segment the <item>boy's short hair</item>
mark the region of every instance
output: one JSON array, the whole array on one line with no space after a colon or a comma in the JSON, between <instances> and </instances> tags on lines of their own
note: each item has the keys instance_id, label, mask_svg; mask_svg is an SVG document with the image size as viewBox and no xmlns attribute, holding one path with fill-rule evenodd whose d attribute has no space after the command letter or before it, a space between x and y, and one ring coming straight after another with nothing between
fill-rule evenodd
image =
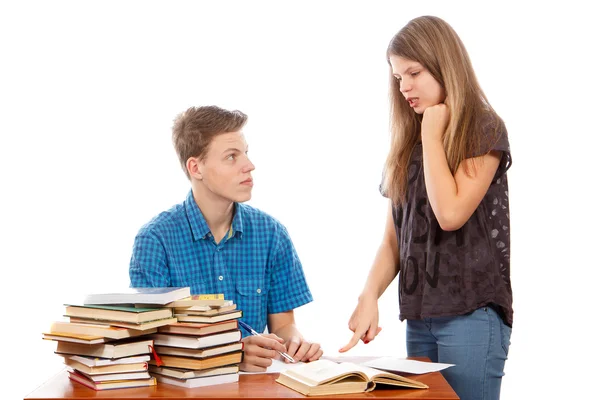
<instances>
[{"instance_id":1,"label":"boy's short hair","mask_svg":"<svg viewBox=\"0 0 600 400\"><path fill-rule=\"evenodd\" d=\"M203 106L201 107L191 107L181 113L175 118L172 130L172 140L181 165L188 178L190 177L186 164L189 157L198 157L203 160L208 150L209 145L214 137L220 134L231 132L235 132L241 130L247 121L247 115L237 110L229 111L216 106Z\"/></svg>"}]
</instances>

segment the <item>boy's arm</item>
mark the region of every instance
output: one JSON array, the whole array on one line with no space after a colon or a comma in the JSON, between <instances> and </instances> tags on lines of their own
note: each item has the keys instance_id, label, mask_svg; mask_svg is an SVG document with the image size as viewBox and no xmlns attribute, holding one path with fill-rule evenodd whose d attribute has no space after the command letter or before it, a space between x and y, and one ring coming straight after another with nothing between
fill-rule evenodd
<instances>
[{"instance_id":1,"label":"boy's arm","mask_svg":"<svg viewBox=\"0 0 600 400\"><path fill-rule=\"evenodd\" d=\"M135 239L129 270L130 282L130 287L166 287L170 286L170 281L167 267L166 256L166 252L163 245L157 237L150 233L145 233L137 236Z\"/></svg>"},{"instance_id":2,"label":"boy's arm","mask_svg":"<svg viewBox=\"0 0 600 400\"><path fill-rule=\"evenodd\" d=\"M288 354L293 357L296 361L313 361L318 359L323 355L323 351L318 343L313 343L305 340L295 324L294 313L293 309L289 311L268 315L268 322L269 332L273 333L280 338L284 339Z\"/></svg>"},{"instance_id":3,"label":"boy's arm","mask_svg":"<svg viewBox=\"0 0 600 400\"><path fill-rule=\"evenodd\" d=\"M323 353L319 344L306 341L296 326L294 316L294 309L313 300L305 278L301 263L287 231L283 226L279 224L278 238L274 256L272 260L272 277L267 310L268 314L267 319L268 327L270 332L284 339L288 354L298 361L312 361L320 358Z\"/></svg>"}]
</instances>

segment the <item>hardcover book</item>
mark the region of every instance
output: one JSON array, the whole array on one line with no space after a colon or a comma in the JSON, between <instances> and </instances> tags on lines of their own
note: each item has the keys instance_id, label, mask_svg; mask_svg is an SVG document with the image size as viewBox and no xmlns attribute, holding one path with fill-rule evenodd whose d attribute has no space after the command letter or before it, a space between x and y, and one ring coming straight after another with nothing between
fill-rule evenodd
<instances>
[{"instance_id":1,"label":"hardcover book","mask_svg":"<svg viewBox=\"0 0 600 400\"><path fill-rule=\"evenodd\" d=\"M154 340L155 345L197 349L215 346L240 341L241 339L241 331L239 330L227 331L229 332L218 333L211 335L195 337L197 336L193 336L168 334L154 334L149 337Z\"/></svg>"},{"instance_id":2,"label":"hardcover book","mask_svg":"<svg viewBox=\"0 0 600 400\"><path fill-rule=\"evenodd\" d=\"M48 340L61 341L77 343L84 344L97 344L104 343L111 340L102 336L86 335L74 333L60 332L55 332L51 333L43 333L43 339Z\"/></svg>"},{"instance_id":3,"label":"hardcover book","mask_svg":"<svg viewBox=\"0 0 600 400\"><path fill-rule=\"evenodd\" d=\"M236 364L230 365L202 370L195 370L167 367L158 367L154 365L149 365L149 372L156 376L158 374L179 379L187 379L220 375L231 374L237 374L239 371L239 365Z\"/></svg>"},{"instance_id":4,"label":"hardcover book","mask_svg":"<svg viewBox=\"0 0 600 400\"><path fill-rule=\"evenodd\" d=\"M77 317L70 317L69 320L70 323L83 324L92 324L97 325L112 326L136 330L137 331L146 331L174 323L177 323L177 318L166 318L158 320L148 321L140 323L133 323L117 321L107 320L90 319Z\"/></svg>"},{"instance_id":5,"label":"hardcover book","mask_svg":"<svg viewBox=\"0 0 600 400\"><path fill-rule=\"evenodd\" d=\"M234 343L201 349L194 349L174 347L158 346L155 347L156 353L160 355L170 355L197 358L204 358L211 357L216 355L228 353L243 350L243 342L236 342Z\"/></svg>"},{"instance_id":6,"label":"hardcover book","mask_svg":"<svg viewBox=\"0 0 600 400\"><path fill-rule=\"evenodd\" d=\"M170 333L186 335L202 336L216 333L238 329L238 320L232 320L215 323L175 323L157 328L159 333Z\"/></svg>"},{"instance_id":7,"label":"hardcover book","mask_svg":"<svg viewBox=\"0 0 600 400\"><path fill-rule=\"evenodd\" d=\"M83 372L88 375L98 375L118 373L131 372L143 372L147 371L148 367L147 362L136 363L130 364L119 364L99 366L95 366L91 367L77 361L65 358L64 363L68 366L81 372Z\"/></svg>"},{"instance_id":8,"label":"hardcover book","mask_svg":"<svg viewBox=\"0 0 600 400\"><path fill-rule=\"evenodd\" d=\"M110 359L116 359L138 355L151 353L152 340L138 340L132 341L91 345L66 342L58 342L56 353L60 354L77 355Z\"/></svg>"},{"instance_id":9,"label":"hardcover book","mask_svg":"<svg viewBox=\"0 0 600 400\"><path fill-rule=\"evenodd\" d=\"M214 376L202 377L187 379L179 379L161 375L154 375L158 382L187 388L192 388L208 386L220 384L230 383L234 383L239 381L239 374L235 373L234 374L222 375Z\"/></svg>"},{"instance_id":10,"label":"hardcover book","mask_svg":"<svg viewBox=\"0 0 600 400\"><path fill-rule=\"evenodd\" d=\"M218 306L218 307L230 304L232 304L231 300L224 300L224 294L198 294L200 295L187 296L189 297L179 299L166 304L167 307L171 307L173 308L199 306L205 307L206 306Z\"/></svg>"},{"instance_id":11,"label":"hardcover book","mask_svg":"<svg viewBox=\"0 0 600 400\"><path fill-rule=\"evenodd\" d=\"M168 308L139 308L127 306L103 305L67 305L65 313L67 317L76 317L90 319L119 321L139 324L144 322L158 320L172 317L172 309Z\"/></svg>"},{"instance_id":12,"label":"hardcover book","mask_svg":"<svg viewBox=\"0 0 600 400\"><path fill-rule=\"evenodd\" d=\"M87 295L84 300L84 304L98 305L113 304L152 304L163 305L190 296L190 287L160 287L158 288L127 288L122 290L109 293L99 293Z\"/></svg>"},{"instance_id":13,"label":"hardcover book","mask_svg":"<svg viewBox=\"0 0 600 400\"><path fill-rule=\"evenodd\" d=\"M420 389L429 388L425 384L399 375L348 362L338 363L328 360L321 359L313 362L294 366L280 373L277 382L307 396L324 395L331 395L366 392L374 390L377 384Z\"/></svg>"},{"instance_id":14,"label":"hardcover book","mask_svg":"<svg viewBox=\"0 0 600 400\"><path fill-rule=\"evenodd\" d=\"M162 363L165 367L169 367L198 370L214 368L228 365L241 363L243 353L240 351L238 352L230 353L207 358L200 359L184 357L164 355L160 356ZM156 365L156 361L154 360L149 361L152 365Z\"/></svg>"},{"instance_id":15,"label":"hardcover book","mask_svg":"<svg viewBox=\"0 0 600 400\"><path fill-rule=\"evenodd\" d=\"M70 379L88 387L98 391L107 389L128 388L135 387L152 386L156 386L156 379L152 377L148 379L125 380L117 381L95 382L85 377L85 376L74 371L75 372L69 372L69 379Z\"/></svg>"},{"instance_id":16,"label":"hardcover book","mask_svg":"<svg viewBox=\"0 0 600 400\"><path fill-rule=\"evenodd\" d=\"M194 315L180 314L175 314L179 322L187 322L210 323L214 323L228 320L237 319L242 317L242 310L236 310L238 311L229 312L215 315L207 316Z\"/></svg>"},{"instance_id":17,"label":"hardcover book","mask_svg":"<svg viewBox=\"0 0 600 400\"><path fill-rule=\"evenodd\" d=\"M100 336L113 339L121 339L144 335L156 332L156 328L145 330L141 330L98 324L76 323L72 323L59 321L52 324L50 334L55 335L61 333L67 333L94 336Z\"/></svg>"},{"instance_id":18,"label":"hardcover book","mask_svg":"<svg viewBox=\"0 0 600 400\"><path fill-rule=\"evenodd\" d=\"M89 357L78 355L62 355L66 358L71 360L76 361L89 367L94 367L112 365L130 364L146 362L147 363L150 359L150 355L145 355L133 356L116 359L106 359L95 357Z\"/></svg>"}]
</instances>

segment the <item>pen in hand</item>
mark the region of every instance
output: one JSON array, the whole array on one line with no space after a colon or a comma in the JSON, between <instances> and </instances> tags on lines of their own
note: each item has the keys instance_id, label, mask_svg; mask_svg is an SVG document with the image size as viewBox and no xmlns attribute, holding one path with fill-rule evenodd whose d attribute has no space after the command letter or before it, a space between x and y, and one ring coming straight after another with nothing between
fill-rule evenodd
<instances>
[{"instance_id":1,"label":"pen in hand","mask_svg":"<svg viewBox=\"0 0 600 400\"><path fill-rule=\"evenodd\" d=\"M239 325L245 329L250 333L255 336L262 336L246 323L238 320ZM291 363L295 363L295 362L294 358L287 354L287 353L276 350L279 354Z\"/></svg>"}]
</instances>

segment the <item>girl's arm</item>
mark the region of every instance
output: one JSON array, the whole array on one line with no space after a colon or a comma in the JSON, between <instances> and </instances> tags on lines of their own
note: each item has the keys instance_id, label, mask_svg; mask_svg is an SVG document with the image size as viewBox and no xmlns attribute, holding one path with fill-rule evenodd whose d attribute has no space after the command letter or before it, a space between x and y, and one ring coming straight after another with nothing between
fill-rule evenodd
<instances>
[{"instance_id":1,"label":"girl's arm","mask_svg":"<svg viewBox=\"0 0 600 400\"><path fill-rule=\"evenodd\" d=\"M451 173L442 143L442 135L446 127L449 117L447 106L440 104L426 109L423 118L422 131L424 174L427 193L429 201L440 227L444 230L451 231L461 228L474 212L487 192L497 170L501 159L501 152L493 151L485 155L471 159L463 160L454 176ZM470 168L471 176L466 175L467 164Z\"/></svg>"},{"instance_id":2,"label":"girl's arm","mask_svg":"<svg viewBox=\"0 0 600 400\"><path fill-rule=\"evenodd\" d=\"M381 244L377 253L362 293L359 297L357 305L348 323L349 329L355 333L348 343L339 350L341 353L347 351L356 345L361 338L365 344L374 339L381 329L378 325L378 299L389 285L398 273L400 268L398 246L393 218L391 200L390 202L384 236Z\"/></svg>"},{"instance_id":3,"label":"girl's arm","mask_svg":"<svg viewBox=\"0 0 600 400\"><path fill-rule=\"evenodd\" d=\"M400 265L398 245L394 222L393 220L392 203L390 199L383 240L377 253L372 267L369 274L360 298L371 297L377 300L383 293L398 273Z\"/></svg>"}]
</instances>

